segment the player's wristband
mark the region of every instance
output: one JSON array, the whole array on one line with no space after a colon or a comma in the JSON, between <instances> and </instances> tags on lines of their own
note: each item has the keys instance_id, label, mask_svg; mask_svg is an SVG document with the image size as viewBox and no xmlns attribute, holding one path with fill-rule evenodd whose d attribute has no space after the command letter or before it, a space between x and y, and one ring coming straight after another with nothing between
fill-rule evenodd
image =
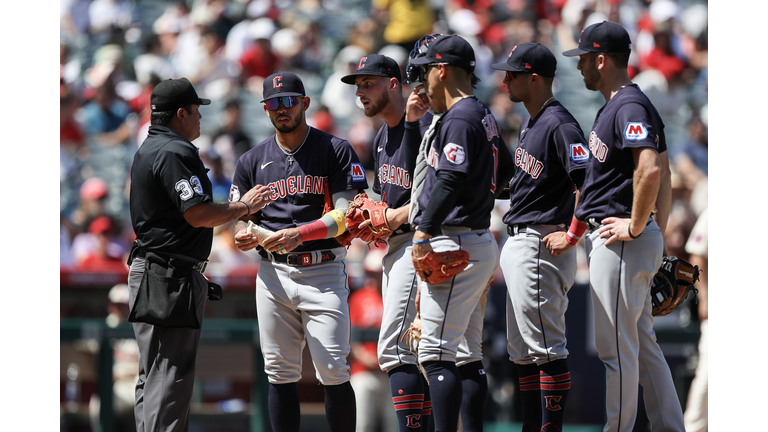
<instances>
[{"instance_id":1,"label":"player's wristband","mask_svg":"<svg viewBox=\"0 0 768 432\"><path fill-rule=\"evenodd\" d=\"M296 227L301 237L302 242L324 239L327 235L327 229L326 224L321 220L319 219L314 222L304 225Z\"/></svg>"},{"instance_id":2,"label":"player's wristband","mask_svg":"<svg viewBox=\"0 0 768 432\"><path fill-rule=\"evenodd\" d=\"M243 203L247 208L248 212L247 215L251 215L252 214L250 206L244 201L240 200L236 201L239 203Z\"/></svg>"},{"instance_id":3,"label":"player's wristband","mask_svg":"<svg viewBox=\"0 0 768 432\"><path fill-rule=\"evenodd\" d=\"M635 239L636 239L642 235L642 230L641 233L636 236L633 235L631 231L630 226L632 224L627 224L627 232L630 238Z\"/></svg>"},{"instance_id":4,"label":"player's wristband","mask_svg":"<svg viewBox=\"0 0 768 432\"><path fill-rule=\"evenodd\" d=\"M426 244L430 243L430 239L425 239L423 240L413 240L412 243L417 245Z\"/></svg>"},{"instance_id":5,"label":"player's wristband","mask_svg":"<svg viewBox=\"0 0 768 432\"><path fill-rule=\"evenodd\" d=\"M566 241L572 245L576 245L586 230L586 224L579 221L574 217L572 221L568 231L566 234Z\"/></svg>"}]
</instances>

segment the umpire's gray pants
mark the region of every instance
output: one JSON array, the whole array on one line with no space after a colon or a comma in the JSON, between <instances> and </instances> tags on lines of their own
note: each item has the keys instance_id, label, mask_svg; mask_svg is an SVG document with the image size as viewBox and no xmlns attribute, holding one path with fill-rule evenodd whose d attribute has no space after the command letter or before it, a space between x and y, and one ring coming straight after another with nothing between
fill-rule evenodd
<instances>
[{"instance_id":1,"label":"umpire's gray pants","mask_svg":"<svg viewBox=\"0 0 768 432\"><path fill-rule=\"evenodd\" d=\"M135 412L136 432L186 432L189 428L190 405L193 389L196 357L201 333L201 329L164 327L141 323L133 323L134 332L139 349L139 375L136 387ZM131 266L128 279L130 289L129 306L133 306L145 266L145 258L136 257ZM196 296L197 316L202 326L203 313L207 296L207 283L203 275L193 271L193 289Z\"/></svg>"}]
</instances>

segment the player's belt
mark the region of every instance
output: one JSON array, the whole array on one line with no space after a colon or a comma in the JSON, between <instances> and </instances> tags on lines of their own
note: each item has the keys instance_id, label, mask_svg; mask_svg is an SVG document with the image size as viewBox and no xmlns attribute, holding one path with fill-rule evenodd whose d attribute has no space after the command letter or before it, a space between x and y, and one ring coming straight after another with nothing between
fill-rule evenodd
<instances>
[{"instance_id":1,"label":"player's belt","mask_svg":"<svg viewBox=\"0 0 768 432\"><path fill-rule=\"evenodd\" d=\"M410 225L408 224L402 224L398 229L394 230L391 236L389 237L393 237L402 234L407 233L411 231Z\"/></svg>"},{"instance_id":2,"label":"player's belt","mask_svg":"<svg viewBox=\"0 0 768 432\"><path fill-rule=\"evenodd\" d=\"M511 225L507 225L507 232L509 236L514 236L518 234L526 233L527 231L527 224L513 224Z\"/></svg>"},{"instance_id":3,"label":"player's belt","mask_svg":"<svg viewBox=\"0 0 768 432\"><path fill-rule=\"evenodd\" d=\"M602 218L598 219L599 218L588 218L585 222L589 230L592 231L600 227L602 224L601 222ZM653 218L649 216L646 226L653 222Z\"/></svg>"},{"instance_id":4,"label":"player's belt","mask_svg":"<svg viewBox=\"0 0 768 432\"><path fill-rule=\"evenodd\" d=\"M294 253L282 254L270 253L262 249L258 251L262 257L272 261L284 263L293 266L306 266L334 260L336 256L331 250L323 250L309 251L301 253Z\"/></svg>"}]
</instances>

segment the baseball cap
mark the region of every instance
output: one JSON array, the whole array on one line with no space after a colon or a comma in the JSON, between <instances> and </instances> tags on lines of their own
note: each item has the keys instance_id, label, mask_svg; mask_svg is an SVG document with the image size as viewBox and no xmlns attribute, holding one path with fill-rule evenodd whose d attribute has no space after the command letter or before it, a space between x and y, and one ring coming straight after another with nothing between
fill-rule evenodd
<instances>
[{"instance_id":1,"label":"baseball cap","mask_svg":"<svg viewBox=\"0 0 768 432\"><path fill-rule=\"evenodd\" d=\"M591 52L607 53L614 52L631 52L631 41L628 33L621 25L607 21L604 21L599 23L593 24L584 29L581 34L578 48L573 49L563 52L563 56L579 56Z\"/></svg>"},{"instance_id":2,"label":"baseball cap","mask_svg":"<svg viewBox=\"0 0 768 432\"><path fill-rule=\"evenodd\" d=\"M156 85L152 92L150 102L152 111L171 111L178 108L189 105L209 105L212 100L199 98L194 88L187 78L180 78L178 79L169 79L162 81Z\"/></svg>"},{"instance_id":3,"label":"baseball cap","mask_svg":"<svg viewBox=\"0 0 768 432\"><path fill-rule=\"evenodd\" d=\"M108 192L108 187L105 181L100 178L96 177L91 177L85 181L82 185L80 189L80 196L82 200L89 199L99 199L107 196Z\"/></svg>"},{"instance_id":4,"label":"baseball cap","mask_svg":"<svg viewBox=\"0 0 768 432\"><path fill-rule=\"evenodd\" d=\"M112 220L107 216L99 216L90 223L88 233L93 234L114 233L116 228Z\"/></svg>"},{"instance_id":5,"label":"baseball cap","mask_svg":"<svg viewBox=\"0 0 768 432\"><path fill-rule=\"evenodd\" d=\"M306 96L305 90L301 80L295 73L284 71L280 71L268 76L263 82L263 98L262 103L269 99L285 96Z\"/></svg>"},{"instance_id":6,"label":"baseball cap","mask_svg":"<svg viewBox=\"0 0 768 432\"><path fill-rule=\"evenodd\" d=\"M508 55L507 62L491 64L491 68L498 70L525 73L534 73L546 77L555 77L557 61L553 53L545 46L538 43L523 43L514 46Z\"/></svg>"},{"instance_id":7,"label":"baseball cap","mask_svg":"<svg viewBox=\"0 0 768 432\"><path fill-rule=\"evenodd\" d=\"M389 57L379 54L370 54L359 59L355 73L342 77L341 82L354 85L356 76L361 75L369 75L387 77L394 77L401 81L402 79L399 66L395 60Z\"/></svg>"},{"instance_id":8,"label":"baseball cap","mask_svg":"<svg viewBox=\"0 0 768 432\"><path fill-rule=\"evenodd\" d=\"M409 63L417 65L423 65L441 63L461 67L470 72L474 71L475 63L475 53L469 42L460 36L456 35L441 35L429 44L426 55L412 59Z\"/></svg>"}]
</instances>

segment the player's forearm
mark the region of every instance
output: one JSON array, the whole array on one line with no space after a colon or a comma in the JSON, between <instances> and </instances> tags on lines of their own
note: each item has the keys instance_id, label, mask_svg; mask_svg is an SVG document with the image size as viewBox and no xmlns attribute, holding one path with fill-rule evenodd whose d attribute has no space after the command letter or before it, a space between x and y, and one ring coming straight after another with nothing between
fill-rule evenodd
<instances>
[{"instance_id":1,"label":"player's forearm","mask_svg":"<svg viewBox=\"0 0 768 432\"><path fill-rule=\"evenodd\" d=\"M191 207L185 211L184 218L190 225L196 228L211 228L222 225L226 223L248 214L249 209L243 202L227 203L222 203L202 202Z\"/></svg>"},{"instance_id":2,"label":"player's forearm","mask_svg":"<svg viewBox=\"0 0 768 432\"><path fill-rule=\"evenodd\" d=\"M386 212L386 216L389 227L393 230L395 230L408 221L410 210L410 203L396 209L389 208Z\"/></svg>"},{"instance_id":3,"label":"player's forearm","mask_svg":"<svg viewBox=\"0 0 768 432\"><path fill-rule=\"evenodd\" d=\"M650 150L640 151L637 160L637 164L633 178L633 202L631 222L629 226L632 234L637 237L642 231L646 225L649 217L656 204L662 179L661 168L658 154L654 151Z\"/></svg>"},{"instance_id":4,"label":"player's forearm","mask_svg":"<svg viewBox=\"0 0 768 432\"><path fill-rule=\"evenodd\" d=\"M418 152L422 138L419 121L414 122L406 122L403 143L402 143L406 161L406 168L413 178L415 170Z\"/></svg>"},{"instance_id":5,"label":"player's forearm","mask_svg":"<svg viewBox=\"0 0 768 432\"><path fill-rule=\"evenodd\" d=\"M298 227L302 242L313 240L327 239L337 237L343 234L346 230L345 219L345 213L349 207L349 203L358 192L354 190L349 190L336 193L332 197L335 209L325 214L319 219L311 223L303 225Z\"/></svg>"},{"instance_id":6,"label":"player's forearm","mask_svg":"<svg viewBox=\"0 0 768 432\"><path fill-rule=\"evenodd\" d=\"M669 165L669 160L667 152L664 152L659 155L661 162L661 177L659 189L655 205L655 219L661 230L662 234L665 234L671 207L672 194L671 179L671 173Z\"/></svg>"}]
</instances>

